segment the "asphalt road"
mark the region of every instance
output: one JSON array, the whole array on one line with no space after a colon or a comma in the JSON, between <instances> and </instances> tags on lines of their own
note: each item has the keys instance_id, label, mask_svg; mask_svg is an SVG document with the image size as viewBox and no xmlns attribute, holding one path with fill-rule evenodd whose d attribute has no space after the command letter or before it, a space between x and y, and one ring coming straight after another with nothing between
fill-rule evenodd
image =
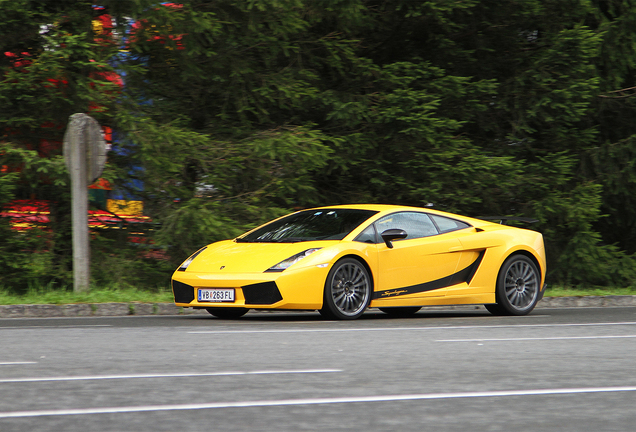
<instances>
[{"instance_id":1,"label":"asphalt road","mask_svg":"<svg viewBox=\"0 0 636 432\"><path fill-rule=\"evenodd\" d=\"M636 308L539 309L527 317L496 318L483 311L423 311L408 319L393 319L373 310L354 322L325 321L316 313L251 313L236 321L224 321L206 315L94 318L0 319L0 431L322 431L352 430L379 431L636 431Z\"/></svg>"}]
</instances>

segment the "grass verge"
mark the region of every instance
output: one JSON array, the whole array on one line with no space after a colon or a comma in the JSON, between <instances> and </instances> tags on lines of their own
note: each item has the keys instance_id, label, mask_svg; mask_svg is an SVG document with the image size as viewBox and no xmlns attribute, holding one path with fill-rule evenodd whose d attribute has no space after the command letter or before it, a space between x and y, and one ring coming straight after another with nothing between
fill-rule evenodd
<instances>
[{"instance_id":1,"label":"grass verge","mask_svg":"<svg viewBox=\"0 0 636 432\"><path fill-rule=\"evenodd\" d=\"M558 297L581 296L607 296L630 295L636 295L636 288L632 287L624 288L600 287L581 289L583 288L564 287L560 287L548 287L544 297Z\"/></svg>"},{"instance_id":2,"label":"grass verge","mask_svg":"<svg viewBox=\"0 0 636 432\"><path fill-rule=\"evenodd\" d=\"M110 286L94 288L88 292L82 293L76 293L69 289L46 287L31 288L25 294L16 294L11 292L5 288L0 287L0 305L31 304L64 304L87 303L106 303L117 302L132 303L136 302L145 303L173 303L173 298L172 293L169 288L152 291L148 290L141 290L131 287Z\"/></svg>"}]
</instances>

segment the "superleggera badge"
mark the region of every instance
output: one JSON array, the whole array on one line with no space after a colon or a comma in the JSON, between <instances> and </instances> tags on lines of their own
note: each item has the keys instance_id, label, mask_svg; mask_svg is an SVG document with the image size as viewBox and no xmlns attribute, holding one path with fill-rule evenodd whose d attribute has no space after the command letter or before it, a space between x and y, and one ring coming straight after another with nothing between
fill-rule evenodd
<instances>
[{"instance_id":1,"label":"superleggera badge","mask_svg":"<svg viewBox=\"0 0 636 432\"><path fill-rule=\"evenodd\" d=\"M222 266L221 265L220 270L222 270L226 267L224 266Z\"/></svg>"},{"instance_id":2,"label":"superleggera badge","mask_svg":"<svg viewBox=\"0 0 636 432\"><path fill-rule=\"evenodd\" d=\"M395 290L391 291L387 291L382 293L381 295L384 296L391 296L398 295L406 293L408 293L408 290Z\"/></svg>"}]
</instances>

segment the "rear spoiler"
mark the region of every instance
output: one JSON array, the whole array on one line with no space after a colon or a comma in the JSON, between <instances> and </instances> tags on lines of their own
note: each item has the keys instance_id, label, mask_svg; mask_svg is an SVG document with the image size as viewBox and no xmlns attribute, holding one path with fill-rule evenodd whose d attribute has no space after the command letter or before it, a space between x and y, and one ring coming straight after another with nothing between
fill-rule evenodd
<instances>
[{"instance_id":1,"label":"rear spoiler","mask_svg":"<svg viewBox=\"0 0 636 432\"><path fill-rule=\"evenodd\" d=\"M529 218L525 217L503 216L478 216L477 219L489 221L500 221L499 224L507 225L507 221L516 221L530 224L539 222L538 219Z\"/></svg>"}]
</instances>

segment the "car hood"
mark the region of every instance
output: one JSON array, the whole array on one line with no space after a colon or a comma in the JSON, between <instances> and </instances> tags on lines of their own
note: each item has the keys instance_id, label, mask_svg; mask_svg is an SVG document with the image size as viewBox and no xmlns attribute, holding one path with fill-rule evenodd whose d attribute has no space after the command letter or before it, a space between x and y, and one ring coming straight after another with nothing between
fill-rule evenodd
<instances>
[{"instance_id":1,"label":"car hood","mask_svg":"<svg viewBox=\"0 0 636 432\"><path fill-rule=\"evenodd\" d=\"M317 241L290 243L243 243L227 240L208 245L192 262L187 268L186 272L219 273L261 273L282 261L296 254L312 248L323 248L340 242L338 241ZM302 266L302 261L290 268Z\"/></svg>"}]
</instances>

